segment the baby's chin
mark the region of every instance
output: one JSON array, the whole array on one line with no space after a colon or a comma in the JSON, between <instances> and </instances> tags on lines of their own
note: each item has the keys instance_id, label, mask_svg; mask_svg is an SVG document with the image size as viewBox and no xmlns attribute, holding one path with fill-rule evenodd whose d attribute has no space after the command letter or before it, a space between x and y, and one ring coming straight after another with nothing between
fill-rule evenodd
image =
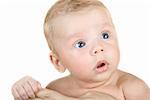
<instances>
[{"instance_id":1,"label":"baby's chin","mask_svg":"<svg viewBox=\"0 0 150 100\"><path fill-rule=\"evenodd\" d=\"M105 75L101 75L103 76L99 75L97 76L93 76L90 78L91 77L85 78L80 78L80 80L79 78L80 82L82 82L82 87L85 88L95 88L101 85L102 84L106 83L105 82L109 80L111 74L107 75L109 74ZM93 79L93 77L94 77L94 78Z\"/></svg>"},{"instance_id":2,"label":"baby's chin","mask_svg":"<svg viewBox=\"0 0 150 100\"><path fill-rule=\"evenodd\" d=\"M113 71L108 69L108 70L102 73L96 73L96 74L92 80L90 81L94 83L100 83L98 84L105 83L110 80L112 80L110 79L116 76L115 73L116 71L117 73L117 69L113 70Z\"/></svg>"}]
</instances>

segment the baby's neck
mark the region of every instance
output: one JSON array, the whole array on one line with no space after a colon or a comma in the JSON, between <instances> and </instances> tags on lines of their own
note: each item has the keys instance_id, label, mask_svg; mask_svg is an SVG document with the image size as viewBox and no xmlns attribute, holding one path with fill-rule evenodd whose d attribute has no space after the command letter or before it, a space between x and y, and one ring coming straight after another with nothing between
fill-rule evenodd
<instances>
[{"instance_id":1,"label":"baby's neck","mask_svg":"<svg viewBox=\"0 0 150 100\"><path fill-rule=\"evenodd\" d=\"M103 87L102 88L111 84L115 84L115 80L117 80L117 75L118 77L117 73L118 75L117 71L115 72L111 75L112 76L107 79L102 81L96 82L91 82L80 80L77 79L70 75L70 77L72 81L74 84L74 85L76 88L77 90L77 88L80 89L84 90L85 89L94 89L99 87Z\"/></svg>"}]
</instances>

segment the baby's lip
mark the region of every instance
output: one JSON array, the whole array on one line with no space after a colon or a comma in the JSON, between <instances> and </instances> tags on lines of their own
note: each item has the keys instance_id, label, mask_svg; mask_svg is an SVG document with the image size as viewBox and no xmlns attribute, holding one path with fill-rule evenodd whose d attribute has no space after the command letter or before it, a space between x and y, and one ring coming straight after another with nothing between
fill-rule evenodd
<instances>
[{"instance_id":1,"label":"baby's lip","mask_svg":"<svg viewBox=\"0 0 150 100\"><path fill-rule=\"evenodd\" d=\"M105 72L108 68L109 63L105 60L102 60L98 61L94 69L96 72Z\"/></svg>"}]
</instances>

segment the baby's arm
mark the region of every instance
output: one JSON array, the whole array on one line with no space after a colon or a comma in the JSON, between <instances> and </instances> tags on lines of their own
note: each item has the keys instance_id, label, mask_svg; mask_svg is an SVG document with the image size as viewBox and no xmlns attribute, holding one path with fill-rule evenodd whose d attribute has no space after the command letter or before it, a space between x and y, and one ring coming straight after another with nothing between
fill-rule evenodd
<instances>
[{"instance_id":1,"label":"baby's arm","mask_svg":"<svg viewBox=\"0 0 150 100\"><path fill-rule=\"evenodd\" d=\"M124 78L124 82L122 84L123 91L126 99L129 100L150 100L150 88L144 83L145 82L140 79L134 76L128 75L125 77Z\"/></svg>"},{"instance_id":2,"label":"baby's arm","mask_svg":"<svg viewBox=\"0 0 150 100\"><path fill-rule=\"evenodd\" d=\"M39 91L41 88L41 86L39 82L28 76L26 76L24 77L15 83L12 87L12 95L13 95L15 100L26 100L30 98L34 98L35 97L35 93Z\"/></svg>"}]
</instances>

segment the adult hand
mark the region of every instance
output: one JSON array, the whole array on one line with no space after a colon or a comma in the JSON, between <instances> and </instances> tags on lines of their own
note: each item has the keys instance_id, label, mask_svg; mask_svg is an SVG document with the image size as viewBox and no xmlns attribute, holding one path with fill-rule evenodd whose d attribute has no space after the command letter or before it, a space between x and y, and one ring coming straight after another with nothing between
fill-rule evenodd
<instances>
[{"instance_id":1,"label":"adult hand","mask_svg":"<svg viewBox=\"0 0 150 100\"><path fill-rule=\"evenodd\" d=\"M72 98L73 97L68 97L57 92L53 90L47 89L43 89L41 90L36 94L36 98L32 99L28 99L31 100L78 100L80 99Z\"/></svg>"}]
</instances>

